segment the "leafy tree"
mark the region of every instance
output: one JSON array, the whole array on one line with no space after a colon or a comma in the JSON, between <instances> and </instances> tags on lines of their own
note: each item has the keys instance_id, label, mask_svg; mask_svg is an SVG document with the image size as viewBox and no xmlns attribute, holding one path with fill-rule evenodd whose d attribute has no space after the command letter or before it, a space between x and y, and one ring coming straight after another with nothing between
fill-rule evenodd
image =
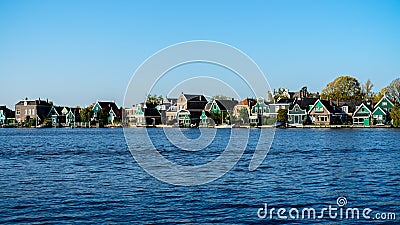
<instances>
[{"instance_id":1,"label":"leafy tree","mask_svg":"<svg viewBox=\"0 0 400 225\"><path fill-rule=\"evenodd\" d=\"M392 118L393 122L393 126L396 127L400 127L400 106L399 104L395 104L390 113L390 117Z\"/></svg>"},{"instance_id":2,"label":"leafy tree","mask_svg":"<svg viewBox=\"0 0 400 225\"><path fill-rule=\"evenodd\" d=\"M282 122L286 123L288 120L288 110L286 109L279 109L278 111L277 120L278 122Z\"/></svg>"},{"instance_id":3,"label":"leafy tree","mask_svg":"<svg viewBox=\"0 0 400 225\"><path fill-rule=\"evenodd\" d=\"M149 94L147 97L146 103L150 103L154 105L157 105L162 103L163 99L162 95L157 96L156 94L152 95Z\"/></svg>"},{"instance_id":4,"label":"leafy tree","mask_svg":"<svg viewBox=\"0 0 400 225\"><path fill-rule=\"evenodd\" d=\"M364 85L362 85L362 94L364 99L370 99L372 96L373 95L372 90L373 86L372 82L368 79Z\"/></svg>"},{"instance_id":5,"label":"leafy tree","mask_svg":"<svg viewBox=\"0 0 400 225\"><path fill-rule=\"evenodd\" d=\"M249 117L247 108L243 107L239 109L238 112L238 120L239 120L243 123L248 123L249 121Z\"/></svg>"},{"instance_id":6,"label":"leafy tree","mask_svg":"<svg viewBox=\"0 0 400 225\"><path fill-rule=\"evenodd\" d=\"M387 87L383 88L382 87L381 91L376 94L373 94L372 97L373 103L375 104L380 101L381 98L385 95L386 95L387 89Z\"/></svg>"},{"instance_id":7,"label":"leafy tree","mask_svg":"<svg viewBox=\"0 0 400 225\"><path fill-rule=\"evenodd\" d=\"M386 95L390 98L394 100L398 103L400 103L400 78L396 78L398 79L393 80L389 86L387 87L386 91Z\"/></svg>"},{"instance_id":8,"label":"leafy tree","mask_svg":"<svg viewBox=\"0 0 400 225\"><path fill-rule=\"evenodd\" d=\"M327 84L327 86L322 90L321 97L324 99L333 99L338 101L341 100L358 100L362 99L361 88L361 86L357 79L353 77L347 76L339 76L333 81Z\"/></svg>"},{"instance_id":9,"label":"leafy tree","mask_svg":"<svg viewBox=\"0 0 400 225\"><path fill-rule=\"evenodd\" d=\"M108 122L109 113L108 111L104 109L100 109L97 113L97 118L99 122L99 126L100 125L102 126L107 124Z\"/></svg>"},{"instance_id":10,"label":"leafy tree","mask_svg":"<svg viewBox=\"0 0 400 225\"><path fill-rule=\"evenodd\" d=\"M279 99L279 98L282 99L287 99L288 97L285 92L285 89L283 88L278 88L278 90L274 89L274 96L273 96L275 101Z\"/></svg>"},{"instance_id":11,"label":"leafy tree","mask_svg":"<svg viewBox=\"0 0 400 225\"><path fill-rule=\"evenodd\" d=\"M80 111L80 113L81 121L84 122L89 122L93 116L94 114L91 106L88 107L84 108Z\"/></svg>"}]
</instances>

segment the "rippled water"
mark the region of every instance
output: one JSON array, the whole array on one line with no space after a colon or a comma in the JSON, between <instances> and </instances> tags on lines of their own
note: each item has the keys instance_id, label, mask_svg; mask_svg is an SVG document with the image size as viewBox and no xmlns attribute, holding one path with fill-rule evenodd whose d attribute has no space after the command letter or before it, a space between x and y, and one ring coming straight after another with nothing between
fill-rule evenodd
<instances>
[{"instance_id":1,"label":"rippled water","mask_svg":"<svg viewBox=\"0 0 400 225\"><path fill-rule=\"evenodd\" d=\"M336 199L340 196L346 196L348 207L370 208L375 212L395 212L397 219L394 223L399 221L400 210L400 130L390 129L277 129L271 150L261 166L253 172L248 172L248 166L252 156L259 133L257 129L251 130L248 148L236 166L221 178L209 184L192 187L175 186L161 182L146 173L136 162L131 155L126 145L122 129L0 129L0 223L116 223L120 222L132 224L146 223L171 224L187 223L248 224L260 223L281 224L356 224L367 220L331 219L327 216L317 220L294 220L273 218L259 219L256 211L267 203L269 207L299 208L312 207L319 210L330 205L337 208ZM147 129L150 135L155 138L155 144L164 156L181 163L203 163L216 158L225 144L230 129L218 129L217 138L209 148L196 152L180 152L164 138L161 129ZM183 131L185 136L191 138L199 137L199 129L188 129ZM143 138L138 134L138 142ZM144 149L149 146L139 146Z\"/></svg>"}]
</instances>

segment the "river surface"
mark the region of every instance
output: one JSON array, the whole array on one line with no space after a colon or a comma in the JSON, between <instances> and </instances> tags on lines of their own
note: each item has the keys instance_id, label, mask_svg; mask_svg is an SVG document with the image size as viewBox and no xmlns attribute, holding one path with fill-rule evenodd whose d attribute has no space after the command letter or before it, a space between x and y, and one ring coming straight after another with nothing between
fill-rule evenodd
<instances>
[{"instance_id":1,"label":"river surface","mask_svg":"<svg viewBox=\"0 0 400 225\"><path fill-rule=\"evenodd\" d=\"M377 222L375 214L396 213L396 220L377 221L396 224L400 221L400 129L277 129L271 149L262 164L255 171L249 172L249 166L260 130L251 129L249 142L243 155L235 166L221 178L207 184L196 186L177 186L160 181L147 173L133 158L126 144L123 129L0 129L0 223L53 224L73 223L88 224L112 224L116 223L139 224L348 224ZM210 146L200 151L183 153L168 142L161 129L146 129L161 154L182 164L191 162L202 164L217 157L228 143L224 137L229 137L230 129L218 129L216 138ZM338 207L338 197L347 202L341 208L359 208L360 219L340 217L331 218L326 210L321 218L301 218L302 208L314 208L319 216L322 208ZM194 139L199 137L200 129L182 129L186 138ZM301 212L298 218L290 218L288 211L294 208ZM142 132L130 129L139 143L144 137ZM371 208L370 219L363 218L361 214L364 208ZM287 218L278 218L278 208L285 208ZM272 214L265 215L265 205L268 211L275 208ZM150 146L139 146L143 151Z\"/></svg>"}]
</instances>

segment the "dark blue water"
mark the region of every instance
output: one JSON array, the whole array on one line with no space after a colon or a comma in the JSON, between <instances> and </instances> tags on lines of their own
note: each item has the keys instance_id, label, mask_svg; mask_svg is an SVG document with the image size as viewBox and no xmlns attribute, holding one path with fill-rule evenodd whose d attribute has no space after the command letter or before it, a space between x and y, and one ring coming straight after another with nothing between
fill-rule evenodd
<instances>
[{"instance_id":1,"label":"dark blue water","mask_svg":"<svg viewBox=\"0 0 400 225\"><path fill-rule=\"evenodd\" d=\"M126 145L122 129L0 129L0 223L73 223L186 224L198 223L203 224L253 224L257 223L280 224L349 224L375 222L371 220L339 219L330 219L328 215L320 219L278 219L275 214L273 218L259 219L256 212L267 203L269 207L297 208L314 207L317 211L329 206L337 207L336 199L341 196L345 196L348 202L346 207L372 208L371 218L378 212L396 212L396 221L384 221L394 223L399 222L400 214L400 129L293 129L277 130L271 150L261 166L253 172L248 172L248 166L252 156L259 130L252 130L249 145L239 162L232 170L216 181L200 186L188 187L176 186L159 181L146 173L136 162L131 155ZM215 158L226 143L222 137L228 136L229 129L218 130L220 141L214 142L210 148L191 154L181 154L162 138L162 129L148 129L152 137L161 136L156 141L161 153L173 159L178 159L181 155L186 160L201 163ZM189 129L184 131L187 137L197 138L199 134L197 129ZM200 159L202 151L205 159ZM138 136L138 140L144 137Z\"/></svg>"}]
</instances>

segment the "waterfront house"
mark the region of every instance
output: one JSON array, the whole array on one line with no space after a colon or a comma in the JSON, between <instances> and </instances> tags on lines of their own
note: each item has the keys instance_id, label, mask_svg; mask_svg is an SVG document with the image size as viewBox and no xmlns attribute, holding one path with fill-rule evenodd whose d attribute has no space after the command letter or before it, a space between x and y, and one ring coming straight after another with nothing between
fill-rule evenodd
<instances>
[{"instance_id":1,"label":"waterfront house","mask_svg":"<svg viewBox=\"0 0 400 225\"><path fill-rule=\"evenodd\" d=\"M251 111L252 108L257 102L258 101L252 98L247 98L239 102L234 106L233 111L233 115L238 118L240 115L240 111L244 109L246 110L247 114L247 118L239 118L239 123L250 123ZM254 115L253 120L254 118L257 120L252 122L256 124L258 123L258 117Z\"/></svg>"},{"instance_id":2,"label":"waterfront house","mask_svg":"<svg viewBox=\"0 0 400 225\"><path fill-rule=\"evenodd\" d=\"M357 107L353 114L353 125L358 126L367 126L371 125L370 122L371 116L373 111L372 107L372 103L368 101L369 102L363 102L358 106Z\"/></svg>"},{"instance_id":3,"label":"waterfront house","mask_svg":"<svg viewBox=\"0 0 400 225\"><path fill-rule=\"evenodd\" d=\"M270 117L270 106L268 105L269 103L262 97L258 97L255 104L251 107L249 120L251 124L260 125L266 124L264 121L265 118Z\"/></svg>"},{"instance_id":4,"label":"waterfront house","mask_svg":"<svg viewBox=\"0 0 400 225\"><path fill-rule=\"evenodd\" d=\"M15 117L17 122L20 123L25 122L25 120L29 120L36 119L37 121L41 121L46 118L52 106L52 105L48 100L44 101L39 98L38 100L28 100L28 98L25 98L25 99L18 102L15 106Z\"/></svg>"},{"instance_id":5,"label":"waterfront house","mask_svg":"<svg viewBox=\"0 0 400 225\"><path fill-rule=\"evenodd\" d=\"M5 106L0 106L0 126L7 124L9 124L10 120L12 122L14 120L15 116L15 112L12 110L8 108L4 105Z\"/></svg>"},{"instance_id":6,"label":"waterfront house","mask_svg":"<svg viewBox=\"0 0 400 225\"><path fill-rule=\"evenodd\" d=\"M177 112L176 116L177 120L179 126L187 127L192 126L198 126L200 121L200 118L204 109L208 102L204 95L198 94L200 95L187 94L181 93L178 98L177 103Z\"/></svg>"},{"instance_id":7,"label":"waterfront house","mask_svg":"<svg viewBox=\"0 0 400 225\"><path fill-rule=\"evenodd\" d=\"M157 105L153 103L150 103L146 102L146 103L142 109L143 110L145 122L146 126L153 126L158 125L162 123L161 119L161 115L160 111L156 108Z\"/></svg>"},{"instance_id":8,"label":"waterfront house","mask_svg":"<svg viewBox=\"0 0 400 225\"><path fill-rule=\"evenodd\" d=\"M107 101L102 102L98 101L93 105L93 118L91 118L95 121L97 121L99 120L98 115L98 113L101 109L106 111L108 114L107 121L104 122L113 124L117 120L121 120L122 114L121 110L118 108L114 101L110 102L105 102Z\"/></svg>"},{"instance_id":9,"label":"waterfront house","mask_svg":"<svg viewBox=\"0 0 400 225\"><path fill-rule=\"evenodd\" d=\"M291 99L281 98L283 99L279 99L274 103L272 103L268 104L269 108L269 112L267 115L271 117L275 117L276 119L279 109L285 109L289 110L290 106L293 105L296 99Z\"/></svg>"},{"instance_id":10,"label":"waterfront house","mask_svg":"<svg viewBox=\"0 0 400 225\"><path fill-rule=\"evenodd\" d=\"M343 118L345 116L343 112L335 105L331 101L318 99L314 104L309 110L308 113L310 117L312 123L316 125L325 125L338 124L342 124Z\"/></svg>"},{"instance_id":11,"label":"waterfront house","mask_svg":"<svg viewBox=\"0 0 400 225\"><path fill-rule=\"evenodd\" d=\"M176 118L177 108L177 98L171 98L167 97L163 99L161 104L156 107L159 111L161 115L161 120L163 124L172 124L176 123Z\"/></svg>"},{"instance_id":12,"label":"waterfront house","mask_svg":"<svg viewBox=\"0 0 400 225\"><path fill-rule=\"evenodd\" d=\"M73 125L80 120L80 116L79 111L80 113L80 108L74 108L63 106L55 106L53 105L50 110L47 116L47 118L51 120L52 124L52 126L58 127L59 126L68 126Z\"/></svg>"},{"instance_id":13,"label":"waterfront house","mask_svg":"<svg viewBox=\"0 0 400 225\"><path fill-rule=\"evenodd\" d=\"M372 112L372 116L374 119L376 124L386 124L390 119L390 112L394 105L386 95L382 97L376 105L375 104L374 111Z\"/></svg>"},{"instance_id":14,"label":"waterfront house","mask_svg":"<svg viewBox=\"0 0 400 225\"><path fill-rule=\"evenodd\" d=\"M308 112L312 107L318 99L319 98L300 98L295 100L293 104L289 106L288 115L288 125L291 126L301 126L306 124L311 123L311 121L309 117Z\"/></svg>"},{"instance_id":15,"label":"waterfront house","mask_svg":"<svg viewBox=\"0 0 400 225\"><path fill-rule=\"evenodd\" d=\"M238 101L233 99L229 100L221 100L215 99L205 105L205 111L211 114L214 120L214 122L218 124L231 123L231 118L233 115L233 111L234 107L238 104Z\"/></svg>"}]
</instances>

